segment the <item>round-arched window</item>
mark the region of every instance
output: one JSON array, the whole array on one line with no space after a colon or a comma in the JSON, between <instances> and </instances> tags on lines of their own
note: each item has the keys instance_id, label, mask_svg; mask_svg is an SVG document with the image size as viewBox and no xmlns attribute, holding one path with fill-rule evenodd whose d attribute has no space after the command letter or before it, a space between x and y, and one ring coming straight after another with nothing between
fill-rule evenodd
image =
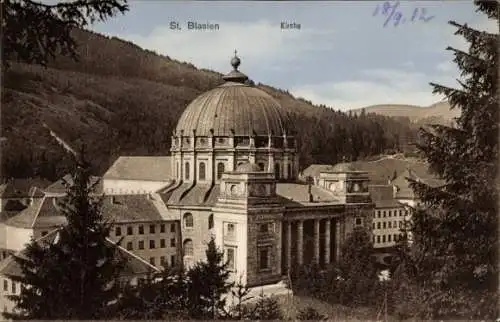
<instances>
[{"instance_id":1,"label":"round-arched window","mask_svg":"<svg viewBox=\"0 0 500 322\"><path fill-rule=\"evenodd\" d=\"M188 228L192 228L194 226L194 222L193 215L190 213L185 213L183 217L184 227Z\"/></svg>"},{"instance_id":2,"label":"round-arched window","mask_svg":"<svg viewBox=\"0 0 500 322\"><path fill-rule=\"evenodd\" d=\"M225 166L223 162L219 162L217 165L217 178L219 181L222 177L222 173L223 174L225 170Z\"/></svg>"},{"instance_id":3,"label":"round-arched window","mask_svg":"<svg viewBox=\"0 0 500 322\"><path fill-rule=\"evenodd\" d=\"M200 162L199 165L199 180L205 180L206 178L206 166L204 162Z\"/></svg>"},{"instance_id":4,"label":"round-arched window","mask_svg":"<svg viewBox=\"0 0 500 322\"><path fill-rule=\"evenodd\" d=\"M183 243L184 256L193 256L194 252L194 250L193 243L191 239L186 239Z\"/></svg>"}]
</instances>

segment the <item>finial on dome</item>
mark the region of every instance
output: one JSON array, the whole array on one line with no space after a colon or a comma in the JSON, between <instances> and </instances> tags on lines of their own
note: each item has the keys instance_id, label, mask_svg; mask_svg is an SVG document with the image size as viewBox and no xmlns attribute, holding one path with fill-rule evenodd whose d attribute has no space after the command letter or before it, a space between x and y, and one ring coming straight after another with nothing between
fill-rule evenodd
<instances>
[{"instance_id":1,"label":"finial on dome","mask_svg":"<svg viewBox=\"0 0 500 322\"><path fill-rule=\"evenodd\" d=\"M237 50L234 51L234 56L231 60L231 64L233 67L233 71L232 71L228 74L224 76L223 77L224 80L228 82L233 82L245 84L247 82L248 78L247 76L239 71L238 70L239 65L241 64L241 60L240 59L237 55Z\"/></svg>"},{"instance_id":2,"label":"finial on dome","mask_svg":"<svg viewBox=\"0 0 500 322\"><path fill-rule=\"evenodd\" d=\"M241 63L241 61L237 55L237 50L234 51L234 56L231 60L231 64L233 67L236 72L238 68Z\"/></svg>"}]
</instances>

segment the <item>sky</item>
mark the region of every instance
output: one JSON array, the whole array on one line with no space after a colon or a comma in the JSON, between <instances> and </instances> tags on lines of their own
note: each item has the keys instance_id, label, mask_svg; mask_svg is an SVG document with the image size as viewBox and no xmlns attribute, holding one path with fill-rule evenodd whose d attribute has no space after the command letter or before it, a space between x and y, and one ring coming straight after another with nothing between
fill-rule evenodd
<instances>
[{"instance_id":1,"label":"sky","mask_svg":"<svg viewBox=\"0 0 500 322\"><path fill-rule=\"evenodd\" d=\"M433 94L429 82L435 82L453 87L459 75L452 53L444 49L448 46L467 50L467 44L462 37L453 35L456 29L447 23L451 19L489 32L498 32L498 27L484 15L477 13L472 1L388 1L388 10L383 13L384 1L280 1L276 2L230 1L181 1L142 0L129 2L130 12L94 25L92 29L100 33L121 38L174 59L191 63L197 67L227 73L232 69L229 63L236 49L241 61L240 70L256 82L287 90L295 96L304 98L316 104L324 104L338 110L346 110L380 104L405 104L428 106L444 98ZM187 30L188 21L218 24L220 30ZM281 28L281 22L300 23L300 29L286 30ZM182 30L172 30L169 25L176 21ZM398 17L402 17L399 24L395 25ZM411 19L415 11L416 19Z\"/></svg>"}]
</instances>

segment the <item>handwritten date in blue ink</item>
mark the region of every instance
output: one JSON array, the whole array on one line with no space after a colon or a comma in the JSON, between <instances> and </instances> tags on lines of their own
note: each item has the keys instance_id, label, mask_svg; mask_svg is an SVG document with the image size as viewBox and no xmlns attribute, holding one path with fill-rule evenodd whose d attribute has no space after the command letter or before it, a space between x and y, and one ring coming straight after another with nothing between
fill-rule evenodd
<instances>
[{"instance_id":1,"label":"handwritten date in blue ink","mask_svg":"<svg viewBox=\"0 0 500 322\"><path fill-rule=\"evenodd\" d=\"M387 1L382 4L377 5L373 13L373 16L377 16L379 13L386 18L386 19L383 25L385 28L391 21L395 27L401 24L404 24L407 20L402 11L399 10L400 1L396 1L392 3ZM434 16L429 16L426 8L414 8L409 21L413 22L418 21L422 21L427 22L434 18Z\"/></svg>"}]
</instances>

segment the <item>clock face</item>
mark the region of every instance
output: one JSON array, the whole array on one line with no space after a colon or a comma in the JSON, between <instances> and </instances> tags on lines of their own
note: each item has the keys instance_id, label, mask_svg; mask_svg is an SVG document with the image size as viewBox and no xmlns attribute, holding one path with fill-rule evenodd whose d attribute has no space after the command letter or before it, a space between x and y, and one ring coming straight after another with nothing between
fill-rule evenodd
<instances>
[{"instance_id":1,"label":"clock face","mask_svg":"<svg viewBox=\"0 0 500 322\"><path fill-rule=\"evenodd\" d=\"M240 194L240 189L238 185L233 184L233 185L230 186L230 194L233 196L239 196Z\"/></svg>"},{"instance_id":2,"label":"clock face","mask_svg":"<svg viewBox=\"0 0 500 322\"><path fill-rule=\"evenodd\" d=\"M355 183L353 187L354 192L359 192L361 189L360 185L357 183Z\"/></svg>"},{"instance_id":3,"label":"clock face","mask_svg":"<svg viewBox=\"0 0 500 322\"><path fill-rule=\"evenodd\" d=\"M329 189L332 191L336 191L336 184L335 183L331 183L329 186Z\"/></svg>"}]
</instances>

